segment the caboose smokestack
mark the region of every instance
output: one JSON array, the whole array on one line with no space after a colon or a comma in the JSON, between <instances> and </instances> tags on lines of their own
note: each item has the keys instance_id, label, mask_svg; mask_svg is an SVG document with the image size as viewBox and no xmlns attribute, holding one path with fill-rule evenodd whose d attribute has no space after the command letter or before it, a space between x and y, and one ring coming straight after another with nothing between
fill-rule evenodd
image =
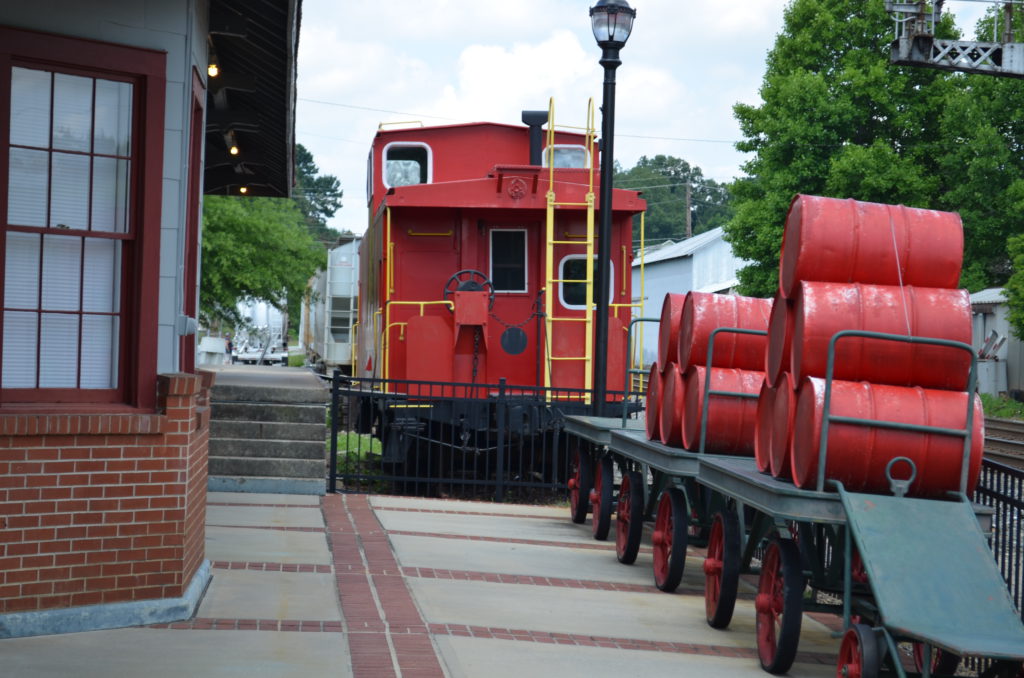
<instances>
[{"instance_id":1,"label":"caboose smokestack","mask_svg":"<svg viewBox=\"0 0 1024 678\"><path fill-rule=\"evenodd\" d=\"M543 135L542 126L548 122L548 110L538 111L523 110L522 113L522 122L529 127L529 132L530 150L529 161L530 165L538 166L542 164L542 149Z\"/></svg>"}]
</instances>

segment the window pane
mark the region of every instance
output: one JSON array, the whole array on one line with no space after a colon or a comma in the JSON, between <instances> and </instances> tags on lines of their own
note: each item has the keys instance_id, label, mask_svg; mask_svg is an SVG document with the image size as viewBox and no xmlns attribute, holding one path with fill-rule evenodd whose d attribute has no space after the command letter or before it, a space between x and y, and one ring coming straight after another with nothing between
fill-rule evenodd
<instances>
[{"instance_id":1,"label":"window pane","mask_svg":"<svg viewBox=\"0 0 1024 678\"><path fill-rule=\"evenodd\" d=\"M120 256L121 248L121 241L96 238L86 238L85 243L85 250L82 301L82 311L110 313L119 311L119 293L121 260Z\"/></svg>"},{"instance_id":2,"label":"window pane","mask_svg":"<svg viewBox=\"0 0 1024 678\"><path fill-rule=\"evenodd\" d=\"M388 185L393 187L426 183L428 179L428 149L421 146L394 146L387 148L385 162L385 180Z\"/></svg>"},{"instance_id":3,"label":"window pane","mask_svg":"<svg viewBox=\"0 0 1024 678\"><path fill-rule=\"evenodd\" d=\"M80 273L82 238L52 235L45 235L43 239L43 276L41 308L45 310L62 310L77 311L80 307ZM63 350L67 353L67 347Z\"/></svg>"},{"instance_id":4,"label":"window pane","mask_svg":"<svg viewBox=\"0 0 1024 678\"><path fill-rule=\"evenodd\" d=\"M586 168L587 153L585 147L581 146L557 146L552 149L554 158L553 157L554 168ZM543 163L545 167L548 163L548 153L546 149L543 155Z\"/></svg>"},{"instance_id":5,"label":"window pane","mask_svg":"<svg viewBox=\"0 0 1024 678\"><path fill-rule=\"evenodd\" d=\"M40 235L13 232L7 232L4 285L4 306L10 308L37 309L39 294L39 265Z\"/></svg>"},{"instance_id":6,"label":"window pane","mask_svg":"<svg viewBox=\"0 0 1024 678\"><path fill-rule=\"evenodd\" d=\"M127 83L98 79L96 83L96 114L94 134L94 153L99 153L124 156L130 154L131 101L132 86Z\"/></svg>"},{"instance_id":7,"label":"window pane","mask_svg":"<svg viewBox=\"0 0 1024 678\"><path fill-rule=\"evenodd\" d=\"M2 388L36 388L37 337L38 319L37 313L13 312L4 312L3 335L2 384Z\"/></svg>"},{"instance_id":8,"label":"window pane","mask_svg":"<svg viewBox=\"0 0 1024 678\"><path fill-rule=\"evenodd\" d=\"M81 388L114 389L117 385L117 318L112 316L84 315L83 320L83 331L81 353Z\"/></svg>"},{"instance_id":9,"label":"window pane","mask_svg":"<svg viewBox=\"0 0 1024 678\"><path fill-rule=\"evenodd\" d=\"M93 157L92 214L91 230L108 232L126 232L126 217L128 205L128 177L129 161L121 159Z\"/></svg>"},{"instance_id":10,"label":"window pane","mask_svg":"<svg viewBox=\"0 0 1024 678\"><path fill-rule=\"evenodd\" d=\"M10 148L8 222L11 224L42 227L46 225L47 207L48 163L49 154L45 151Z\"/></svg>"},{"instance_id":11,"label":"window pane","mask_svg":"<svg viewBox=\"0 0 1024 678\"><path fill-rule=\"evenodd\" d=\"M524 231L491 231L491 269L492 283L496 291L526 291L526 240Z\"/></svg>"},{"instance_id":12,"label":"window pane","mask_svg":"<svg viewBox=\"0 0 1024 678\"><path fill-rule=\"evenodd\" d=\"M89 156L53 153L53 170L51 190L51 203L50 226L58 226L83 229L88 227Z\"/></svg>"},{"instance_id":13,"label":"window pane","mask_svg":"<svg viewBox=\"0 0 1024 678\"><path fill-rule=\"evenodd\" d=\"M41 335L39 345L40 367L39 388L73 388L77 386L78 364L78 337L79 315L43 313L41 320Z\"/></svg>"},{"instance_id":14,"label":"window pane","mask_svg":"<svg viewBox=\"0 0 1024 678\"><path fill-rule=\"evenodd\" d=\"M568 306L586 306L586 282L562 282L562 289L563 303ZM586 260L582 258L566 259L562 267L561 280L575 280L584 281L587 275Z\"/></svg>"},{"instance_id":15,"label":"window pane","mask_svg":"<svg viewBox=\"0 0 1024 678\"><path fill-rule=\"evenodd\" d=\"M92 120L93 79L57 73L54 78L53 148L88 152L90 148Z\"/></svg>"},{"instance_id":16,"label":"window pane","mask_svg":"<svg viewBox=\"0 0 1024 678\"><path fill-rule=\"evenodd\" d=\"M51 77L48 72L14 67L11 73L11 119L10 142L13 144L49 148Z\"/></svg>"}]
</instances>

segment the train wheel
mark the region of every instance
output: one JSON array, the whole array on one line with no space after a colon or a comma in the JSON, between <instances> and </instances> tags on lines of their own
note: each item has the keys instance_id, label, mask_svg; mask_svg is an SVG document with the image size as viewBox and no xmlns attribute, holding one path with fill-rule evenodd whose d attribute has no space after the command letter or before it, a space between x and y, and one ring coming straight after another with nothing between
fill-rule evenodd
<instances>
[{"instance_id":1,"label":"train wheel","mask_svg":"<svg viewBox=\"0 0 1024 678\"><path fill-rule=\"evenodd\" d=\"M725 510L716 514L709 532L706 558L703 565L705 576L705 597L706 617L708 624L714 628L723 629L729 626L733 614L738 590L740 563L740 528L737 514L732 510Z\"/></svg>"},{"instance_id":2,"label":"train wheel","mask_svg":"<svg viewBox=\"0 0 1024 678\"><path fill-rule=\"evenodd\" d=\"M598 540L606 540L609 532L612 507L612 495L614 479L613 474L613 462L611 457L606 456L600 459L594 478L594 485L590 495L590 501L592 508L592 528L594 538Z\"/></svg>"},{"instance_id":3,"label":"train wheel","mask_svg":"<svg viewBox=\"0 0 1024 678\"><path fill-rule=\"evenodd\" d=\"M933 648L931 666L930 671L932 675L952 675L956 671L960 661L960 657L956 655L937 648ZM924 644L919 642L912 643L914 664L917 672L923 672L924 660Z\"/></svg>"},{"instance_id":4,"label":"train wheel","mask_svg":"<svg viewBox=\"0 0 1024 678\"><path fill-rule=\"evenodd\" d=\"M770 673L779 674L786 673L794 661L799 641L802 613L802 597L806 582L802 573L799 550L791 539L776 538L769 542L762 563L758 593L755 599L757 643L760 661L763 669Z\"/></svg>"},{"instance_id":5,"label":"train wheel","mask_svg":"<svg viewBox=\"0 0 1024 678\"><path fill-rule=\"evenodd\" d=\"M670 487L663 492L659 501L653 536L654 554L653 563L654 577L657 588L666 592L674 592L683 577L688 541L688 513L685 495L679 488Z\"/></svg>"},{"instance_id":6,"label":"train wheel","mask_svg":"<svg viewBox=\"0 0 1024 678\"><path fill-rule=\"evenodd\" d=\"M854 624L844 633L839 652L837 666L837 678L878 678L881 666L882 658L877 637L869 626L865 624Z\"/></svg>"},{"instance_id":7,"label":"train wheel","mask_svg":"<svg viewBox=\"0 0 1024 678\"><path fill-rule=\"evenodd\" d=\"M638 553L642 535L643 523L643 482L640 472L630 471L623 474L620 486L617 507L616 532L616 554L619 561L624 564L631 564L635 562Z\"/></svg>"},{"instance_id":8,"label":"train wheel","mask_svg":"<svg viewBox=\"0 0 1024 678\"><path fill-rule=\"evenodd\" d=\"M573 453L571 473L568 483L570 494L570 510L572 522L580 524L584 523L589 509L590 493L594 482L593 463L589 453L580 449L578 442Z\"/></svg>"}]
</instances>

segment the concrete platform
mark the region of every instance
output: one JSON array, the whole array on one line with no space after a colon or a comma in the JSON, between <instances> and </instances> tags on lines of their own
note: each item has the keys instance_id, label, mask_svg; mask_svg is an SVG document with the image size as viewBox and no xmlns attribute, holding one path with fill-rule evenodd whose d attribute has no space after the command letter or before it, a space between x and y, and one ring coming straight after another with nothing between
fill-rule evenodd
<instances>
[{"instance_id":1,"label":"concrete platform","mask_svg":"<svg viewBox=\"0 0 1024 678\"><path fill-rule=\"evenodd\" d=\"M649 534L634 566L617 563L612 542L593 541L589 525L571 524L566 507L542 507L357 495L310 496L210 492L207 516L207 553L214 575L194 619L146 627L0 641L4 676L203 676L222 677L307 676L495 678L589 676L696 676L715 678L764 676L757 661L751 584L745 581L732 626L723 632L712 629L704 621L702 558L692 551L682 586L676 594L664 594L653 587ZM823 625L805 616L798 661L788 675L803 678L832 677L838 645Z\"/></svg>"}]
</instances>

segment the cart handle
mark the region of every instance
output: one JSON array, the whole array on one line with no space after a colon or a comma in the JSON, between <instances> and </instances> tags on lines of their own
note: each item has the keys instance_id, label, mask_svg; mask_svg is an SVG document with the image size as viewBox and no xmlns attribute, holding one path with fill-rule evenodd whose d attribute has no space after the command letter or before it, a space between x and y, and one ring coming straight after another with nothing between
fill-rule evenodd
<instances>
[{"instance_id":1,"label":"cart handle","mask_svg":"<svg viewBox=\"0 0 1024 678\"><path fill-rule=\"evenodd\" d=\"M976 381L976 357L972 347L962 342L942 339L899 335L861 330L842 330L833 335L829 343L824 404L817 474L817 491L823 492L825 485L825 467L827 456L827 444L830 422L906 431L942 434L964 438L964 446L960 482L960 493L966 496L968 469L973 430L974 396ZM847 337L859 337L915 344L923 344L948 347L965 351L970 356L971 362L967 390L967 402L966 425L964 430L940 427L838 416L830 414L832 384L834 377L835 347L838 341Z\"/></svg>"},{"instance_id":2,"label":"cart handle","mask_svg":"<svg viewBox=\"0 0 1024 678\"><path fill-rule=\"evenodd\" d=\"M714 343L719 333L745 334L759 336L767 336L767 330L756 330L732 327L719 327L712 331L709 337L705 369L704 402L702 403L701 430L699 453L703 454L705 450L708 414L711 395L719 395L735 397L746 399L757 399L759 395L738 392L724 391L710 391Z\"/></svg>"},{"instance_id":3,"label":"cart handle","mask_svg":"<svg viewBox=\"0 0 1024 678\"><path fill-rule=\"evenodd\" d=\"M628 358L625 363L626 367L624 374L624 395L622 407L621 426L625 430L628 416L628 399L630 391L630 382L629 375L633 373L638 373L643 374L644 369L631 369L629 366L630 362ZM633 343L633 329L635 324L643 322L649 322L660 323L660 318L635 318L629 324L627 330L627 349L632 357ZM641 365L643 364L642 355L643 348L641 346Z\"/></svg>"}]
</instances>

